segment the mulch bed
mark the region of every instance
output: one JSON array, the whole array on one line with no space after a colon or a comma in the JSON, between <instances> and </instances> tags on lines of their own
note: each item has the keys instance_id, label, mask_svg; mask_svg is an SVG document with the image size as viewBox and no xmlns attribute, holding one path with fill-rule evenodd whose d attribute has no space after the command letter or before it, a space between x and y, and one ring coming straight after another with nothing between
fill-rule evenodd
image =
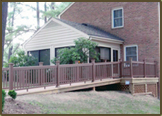
<instances>
[{"instance_id":1,"label":"mulch bed","mask_svg":"<svg viewBox=\"0 0 162 116\"><path fill-rule=\"evenodd\" d=\"M11 99L13 98L6 98L5 101L4 112L3 110L2 114L41 114L41 109L38 107L36 107L28 103L26 103L16 100Z\"/></svg>"}]
</instances>

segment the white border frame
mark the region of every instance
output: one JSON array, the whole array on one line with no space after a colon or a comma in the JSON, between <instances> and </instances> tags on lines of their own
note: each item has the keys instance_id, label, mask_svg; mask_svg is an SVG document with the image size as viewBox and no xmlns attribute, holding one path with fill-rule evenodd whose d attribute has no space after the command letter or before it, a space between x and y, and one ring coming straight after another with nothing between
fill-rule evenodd
<instances>
[{"instance_id":1,"label":"white border frame","mask_svg":"<svg viewBox=\"0 0 162 116\"><path fill-rule=\"evenodd\" d=\"M125 27L124 26L124 12L123 7L119 7L117 8L113 8L112 11L112 21L111 26L112 24L112 29L121 28ZM120 10L118 9L122 9L122 26L114 27L113 23L114 25L114 19L113 14L114 16L114 10Z\"/></svg>"},{"instance_id":2,"label":"white border frame","mask_svg":"<svg viewBox=\"0 0 162 116\"><path fill-rule=\"evenodd\" d=\"M137 57L137 62L138 60L138 45L125 45L124 48L124 61L126 61L126 48L129 47L134 47L135 46L136 47Z\"/></svg>"}]
</instances>

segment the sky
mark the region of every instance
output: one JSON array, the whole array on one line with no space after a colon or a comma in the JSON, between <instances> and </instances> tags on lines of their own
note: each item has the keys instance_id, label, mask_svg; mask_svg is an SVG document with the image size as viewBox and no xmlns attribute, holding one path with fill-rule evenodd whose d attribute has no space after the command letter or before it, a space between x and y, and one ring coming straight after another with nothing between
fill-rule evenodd
<instances>
[{"instance_id":1,"label":"sky","mask_svg":"<svg viewBox=\"0 0 162 116\"><path fill-rule=\"evenodd\" d=\"M36 16L36 11L32 11L29 7L25 6L23 8L23 14L22 12L20 17L20 15L17 15L15 19L14 25L16 26L26 24L24 25L29 25L33 27L31 28L33 28L37 26L37 19L33 17ZM18 36L20 37L14 39L13 43L16 44L14 43L19 43L21 44L26 40L30 38L33 34L34 33L33 31L31 32L26 33L21 36ZM39 2L39 8L40 10L44 10L44 2ZM25 2L25 4L32 5L30 6L36 7L36 2ZM44 25L44 21L42 20L40 20L40 27ZM28 17L27 19L25 18L22 19L21 16L26 17ZM60 2L55 3L59 5L61 2ZM9 11L13 10L9 8L8 11ZM48 4L51 2L46 2L46 4ZM24 40L19 40L22 39Z\"/></svg>"}]
</instances>

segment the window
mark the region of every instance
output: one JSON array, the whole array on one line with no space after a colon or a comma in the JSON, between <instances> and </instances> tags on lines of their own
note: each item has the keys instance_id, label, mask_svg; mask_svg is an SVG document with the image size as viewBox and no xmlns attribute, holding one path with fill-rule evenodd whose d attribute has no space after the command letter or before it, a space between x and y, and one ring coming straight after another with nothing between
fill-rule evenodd
<instances>
[{"instance_id":1,"label":"window","mask_svg":"<svg viewBox=\"0 0 162 116\"><path fill-rule=\"evenodd\" d=\"M58 51L61 49L68 48L68 49L76 47L74 46L68 46L70 47L65 47L55 48L55 57L57 57L59 53Z\"/></svg>"},{"instance_id":2,"label":"window","mask_svg":"<svg viewBox=\"0 0 162 116\"><path fill-rule=\"evenodd\" d=\"M35 57L37 60L36 64L34 65L39 65L39 62L43 62L43 65L50 65L50 49L48 49L44 50L30 51L29 50L28 55L31 56Z\"/></svg>"},{"instance_id":3,"label":"window","mask_svg":"<svg viewBox=\"0 0 162 116\"><path fill-rule=\"evenodd\" d=\"M124 18L123 13L123 8L118 8L120 9L113 9L112 12L112 28L117 28L125 26L124 25L124 20L123 16Z\"/></svg>"},{"instance_id":4,"label":"window","mask_svg":"<svg viewBox=\"0 0 162 116\"><path fill-rule=\"evenodd\" d=\"M98 56L99 61L97 62L104 62L105 60L109 62L111 61L111 48L103 47L96 47L95 49L98 54L99 52L99 58ZM89 59L90 61L88 62L91 62L91 55Z\"/></svg>"},{"instance_id":5,"label":"window","mask_svg":"<svg viewBox=\"0 0 162 116\"><path fill-rule=\"evenodd\" d=\"M125 46L125 61L129 61L129 60L131 57L133 61L138 61L138 46L136 45L132 45L134 46Z\"/></svg>"}]
</instances>

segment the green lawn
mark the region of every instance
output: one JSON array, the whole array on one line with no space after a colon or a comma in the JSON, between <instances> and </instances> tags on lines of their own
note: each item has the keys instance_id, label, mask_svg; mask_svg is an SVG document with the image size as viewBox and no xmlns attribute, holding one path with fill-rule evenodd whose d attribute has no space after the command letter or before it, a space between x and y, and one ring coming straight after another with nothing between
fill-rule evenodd
<instances>
[{"instance_id":1,"label":"green lawn","mask_svg":"<svg viewBox=\"0 0 162 116\"><path fill-rule=\"evenodd\" d=\"M42 109L42 113L53 114L53 113L60 114L149 114L147 113L154 114L160 114L160 101L156 98L153 97L149 95L145 96L132 96L131 94L120 92L109 91L105 91L103 92L72 92L56 94L42 94L32 95L18 96L17 100L21 100L29 103Z\"/></svg>"}]
</instances>

